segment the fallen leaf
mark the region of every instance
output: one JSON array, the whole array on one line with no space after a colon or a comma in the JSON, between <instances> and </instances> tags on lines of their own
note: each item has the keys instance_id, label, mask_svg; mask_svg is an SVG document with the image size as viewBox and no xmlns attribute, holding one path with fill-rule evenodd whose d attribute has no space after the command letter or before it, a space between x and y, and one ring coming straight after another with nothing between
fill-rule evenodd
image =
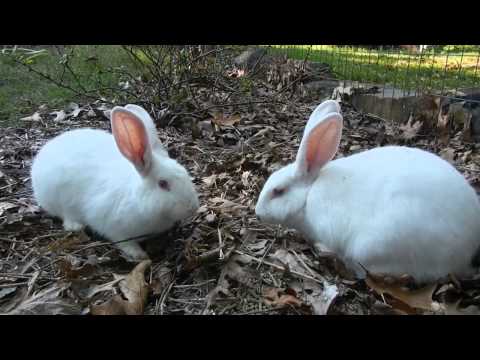
<instances>
[{"instance_id":1,"label":"fallen leaf","mask_svg":"<svg viewBox=\"0 0 480 360\"><path fill-rule=\"evenodd\" d=\"M89 300L93 298L97 294L103 292L110 292L114 291L116 284L122 279L114 279L114 280L104 284L92 284L92 282L88 280L77 279L73 279L71 282L72 286L71 287L75 294L80 298L84 300Z\"/></svg>"},{"instance_id":2,"label":"fallen leaf","mask_svg":"<svg viewBox=\"0 0 480 360\"><path fill-rule=\"evenodd\" d=\"M85 109L81 108L76 108L78 109L73 110L71 114L67 115L70 117L71 115L74 119L75 118Z\"/></svg>"},{"instance_id":3,"label":"fallen leaf","mask_svg":"<svg viewBox=\"0 0 480 360\"><path fill-rule=\"evenodd\" d=\"M199 213L200 214L208 211L208 207L206 205L202 205L197 211L197 213Z\"/></svg>"},{"instance_id":4,"label":"fallen leaf","mask_svg":"<svg viewBox=\"0 0 480 360\"><path fill-rule=\"evenodd\" d=\"M220 278L228 278L249 287L253 286L254 282L257 277L253 272L241 265L242 264L244 265L250 263L251 259L245 256L237 255L233 255L229 260L222 270Z\"/></svg>"},{"instance_id":5,"label":"fallen leaf","mask_svg":"<svg viewBox=\"0 0 480 360\"><path fill-rule=\"evenodd\" d=\"M167 266L162 266L156 270L152 276L152 281L150 285L153 295L160 295L167 287L171 282L173 278L172 270Z\"/></svg>"},{"instance_id":6,"label":"fallen leaf","mask_svg":"<svg viewBox=\"0 0 480 360\"><path fill-rule=\"evenodd\" d=\"M208 214L205 218L206 222L210 224L211 223L212 223L216 220L216 216L213 212L212 214Z\"/></svg>"},{"instance_id":7,"label":"fallen leaf","mask_svg":"<svg viewBox=\"0 0 480 360\"><path fill-rule=\"evenodd\" d=\"M269 288L265 290L263 295L265 304L279 308L282 308L291 306L300 308L305 306L305 304L293 294L290 294L281 289L275 288Z\"/></svg>"},{"instance_id":8,"label":"fallen leaf","mask_svg":"<svg viewBox=\"0 0 480 360\"><path fill-rule=\"evenodd\" d=\"M79 109L80 108L78 104L73 102L70 102L67 107L68 110L70 110L74 111Z\"/></svg>"},{"instance_id":9,"label":"fallen leaf","mask_svg":"<svg viewBox=\"0 0 480 360\"><path fill-rule=\"evenodd\" d=\"M338 289L335 284L331 284L323 283L324 287L321 292L315 291L310 294L306 293L306 297L308 301L312 306L314 310L314 315L326 315L331 305L338 295ZM311 284L311 288L315 285L313 284L320 285L310 280L305 280L306 282Z\"/></svg>"},{"instance_id":10,"label":"fallen leaf","mask_svg":"<svg viewBox=\"0 0 480 360\"><path fill-rule=\"evenodd\" d=\"M218 197L216 197L209 199L209 203L210 202L214 204L218 204L217 209L221 210L222 213L229 213L238 215L240 214L242 210L246 210L247 206L242 205L229 200Z\"/></svg>"},{"instance_id":11,"label":"fallen leaf","mask_svg":"<svg viewBox=\"0 0 480 360\"><path fill-rule=\"evenodd\" d=\"M69 280L90 275L96 270L96 266L87 263L80 267L75 267L71 262L66 259L59 259L58 265L61 271L65 277Z\"/></svg>"},{"instance_id":12,"label":"fallen leaf","mask_svg":"<svg viewBox=\"0 0 480 360\"><path fill-rule=\"evenodd\" d=\"M480 309L478 306L472 305L469 306L464 308L460 308L458 304L462 301L457 301L456 303L452 304L445 304L445 315L480 315Z\"/></svg>"},{"instance_id":13,"label":"fallen leaf","mask_svg":"<svg viewBox=\"0 0 480 360\"><path fill-rule=\"evenodd\" d=\"M88 242L91 238L83 231L77 233L72 233L62 238L56 240L47 245L46 248L47 251L58 252L63 251L74 248L78 245Z\"/></svg>"},{"instance_id":14,"label":"fallen leaf","mask_svg":"<svg viewBox=\"0 0 480 360\"><path fill-rule=\"evenodd\" d=\"M269 241L270 240L262 240L254 243L248 244L246 246L247 249L252 253L257 256L261 256L267 251L266 246Z\"/></svg>"},{"instance_id":15,"label":"fallen leaf","mask_svg":"<svg viewBox=\"0 0 480 360\"><path fill-rule=\"evenodd\" d=\"M219 126L232 126L237 123L241 120L241 116L239 115L233 115L229 117L225 117L223 113L217 113L212 117L211 121L215 124Z\"/></svg>"},{"instance_id":16,"label":"fallen leaf","mask_svg":"<svg viewBox=\"0 0 480 360\"><path fill-rule=\"evenodd\" d=\"M1 299L10 294L16 291L17 287L10 287L6 288L0 289L0 299Z\"/></svg>"},{"instance_id":17,"label":"fallen leaf","mask_svg":"<svg viewBox=\"0 0 480 360\"><path fill-rule=\"evenodd\" d=\"M296 257L287 250L281 248L276 250L273 254L269 255L269 259L270 258L278 263L283 267L287 266L291 270L302 274L306 274L306 270L304 266L300 263Z\"/></svg>"},{"instance_id":18,"label":"fallen leaf","mask_svg":"<svg viewBox=\"0 0 480 360\"><path fill-rule=\"evenodd\" d=\"M18 207L18 205L16 204L11 203L7 202L0 202L0 216L3 215L3 214L6 210Z\"/></svg>"},{"instance_id":19,"label":"fallen leaf","mask_svg":"<svg viewBox=\"0 0 480 360\"><path fill-rule=\"evenodd\" d=\"M402 139L408 140L412 139L416 137L422 125L423 124L419 121L413 123L413 116L411 116L406 124L399 127L403 132L401 135Z\"/></svg>"},{"instance_id":20,"label":"fallen leaf","mask_svg":"<svg viewBox=\"0 0 480 360\"><path fill-rule=\"evenodd\" d=\"M369 288L370 288L380 295L388 294L395 299L403 303L413 309L418 309L430 311L439 311L439 303L433 301L432 297L437 285L435 284L429 285L420 289L411 290L399 284L387 284L379 277L373 274L367 273L365 281ZM409 310L404 308L400 310ZM389 304L393 306L396 304Z\"/></svg>"},{"instance_id":21,"label":"fallen leaf","mask_svg":"<svg viewBox=\"0 0 480 360\"><path fill-rule=\"evenodd\" d=\"M445 160L453 164L455 163L455 150L451 148L448 148L444 149L439 152L439 156L443 158Z\"/></svg>"},{"instance_id":22,"label":"fallen leaf","mask_svg":"<svg viewBox=\"0 0 480 360\"><path fill-rule=\"evenodd\" d=\"M328 312L332 304L338 296L338 287L334 284L330 284L326 282L322 284L316 282L309 279L295 280L289 285L298 293L302 293L302 298L306 299L306 303L312 305L313 315L326 315Z\"/></svg>"},{"instance_id":23,"label":"fallen leaf","mask_svg":"<svg viewBox=\"0 0 480 360\"><path fill-rule=\"evenodd\" d=\"M245 171L244 173L243 171L241 178L243 186L247 188L249 186L249 182L248 180L251 174L251 172L249 171Z\"/></svg>"},{"instance_id":24,"label":"fallen leaf","mask_svg":"<svg viewBox=\"0 0 480 360\"><path fill-rule=\"evenodd\" d=\"M151 260L145 260L140 263L126 276L117 276L120 280L118 283L122 295L118 294L103 304L95 305L90 305L90 311L92 315L139 315L143 314L145 304L147 299L149 288L148 284L146 283L144 274L146 269L151 266Z\"/></svg>"},{"instance_id":25,"label":"fallen leaf","mask_svg":"<svg viewBox=\"0 0 480 360\"><path fill-rule=\"evenodd\" d=\"M12 315L77 315L81 314L81 309L79 305L75 303L70 299L60 297L61 293L65 291L69 286L69 284L64 284L60 285L56 284L51 287L40 291L22 302L7 314Z\"/></svg>"},{"instance_id":26,"label":"fallen leaf","mask_svg":"<svg viewBox=\"0 0 480 360\"><path fill-rule=\"evenodd\" d=\"M39 112L35 112L33 115L21 118L20 120L25 121L41 121L42 119Z\"/></svg>"},{"instance_id":27,"label":"fallen leaf","mask_svg":"<svg viewBox=\"0 0 480 360\"><path fill-rule=\"evenodd\" d=\"M55 118L52 120L55 122L60 122L66 119L66 114L64 110L60 110L62 111L55 111L50 113L50 115L55 115Z\"/></svg>"},{"instance_id":28,"label":"fallen leaf","mask_svg":"<svg viewBox=\"0 0 480 360\"><path fill-rule=\"evenodd\" d=\"M215 184L217 177L218 177L217 174L213 174L207 177L205 177L201 180L208 186L206 187L210 187Z\"/></svg>"}]
</instances>

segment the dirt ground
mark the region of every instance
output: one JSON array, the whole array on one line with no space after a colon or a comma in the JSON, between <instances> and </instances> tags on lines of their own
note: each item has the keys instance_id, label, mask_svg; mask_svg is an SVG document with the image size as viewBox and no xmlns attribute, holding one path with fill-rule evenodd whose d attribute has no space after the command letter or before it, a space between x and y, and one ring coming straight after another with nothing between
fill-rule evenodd
<instances>
[{"instance_id":1,"label":"dirt ground","mask_svg":"<svg viewBox=\"0 0 480 360\"><path fill-rule=\"evenodd\" d=\"M318 102L312 102L266 103L252 105L236 116L228 115L221 119L206 120L194 126L187 123L158 128L159 137L171 155L188 168L200 193L201 207L195 218L186 221L168 233L154 236L146 240L144 245L152 260L138 265L125 260L114 246L89 231L78 233L65 233L60 222L41 211L33 200L29 174L32 158L47 140L68 129L80 127L109 128L109 119L89 105L70 118L55 121L50 115L25 120L20 126L0 129L0 313L25 314L320 314L476 313L479 297L480 279L455 279L416 291L384 284L376 277L366 281L355 279L335 256L327 253L316 253L301 235L292 230L263 224L256 219L254 209L261 188L271 171L294 160L307 118ZM479 145L463 142L460 136L453 136L446 146L433 136L421 136L411 129L394 126L384 120L358 113L347 104L342 104L345 126L338 157L386 144L410 145L430 150L452 162L476 188L479 182L480 164Z\"/></svg>"}]
</instances>

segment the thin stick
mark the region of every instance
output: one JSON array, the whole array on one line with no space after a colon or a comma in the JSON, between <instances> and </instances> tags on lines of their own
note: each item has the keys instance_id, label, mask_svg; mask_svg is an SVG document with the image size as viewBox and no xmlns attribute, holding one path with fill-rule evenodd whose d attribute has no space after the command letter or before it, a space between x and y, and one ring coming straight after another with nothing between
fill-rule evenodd
<instances>
[{"instance_id":1,"label":"thin stick","mask_svg":"<svg viewBox=\"0 0 480 360\"><path fill-rule=\"evenodd\" d=\"M325 283L324 282L315 278L292 270L289 270L290 273L302 278L308 279L323 285ZM287 271L287 269L283 267L269 262L263 261L263 264L274 268L281 271ZM250 255L238 250L233 251L240 255L248 256L250 258L257 263L261 261L259 260L253 256Z\"/></svg>"},{"instance_id":2,"label":"thin stick","mask_svg":"<svg viewBox=\"0 0 480 360\"><path fill-rule=\"evenodd\" d=\"M169 286L162 297L162 299L160 305L160 315L163 315L164 313L164 309L166 300L172 288L174 283L175 283L175 278L169 285Z\"/></svg>"},{"instance_id":3,"label":"thin stick","mask_svg":"<svg viewBox=\"0 0 480 360\"><path fill-rule=\"evenodd\" d=\"M293 254L294 254L297 259L310 274L314 277L317 275L308 267L308 266L300 257L294 250L291 250Z\"/></svg>"},{"instance_id":4,"label":"thin stick","mask_svg":"<svg viewBox=\"0 0 480 360\"><path fill-rule=\"evenodd\" d=\"M20 282L20 283L4 284L0 284L0 288L8 288L15 287L23 285L27 285L30 283L28 282Z\"/></svg>"},{"instance_id":5,"label":"thin stick","mask_svg":"<svg viewBox=\"0 0 480 360\"><path fill-rule=\"evenodd\" d=\"M224 245L223 246L223 241L221 232L220 228L217 228L218 235L219 247L219 259L222 260L224 259L224 254L222 249Z\"/></svg>"}]
</instances>

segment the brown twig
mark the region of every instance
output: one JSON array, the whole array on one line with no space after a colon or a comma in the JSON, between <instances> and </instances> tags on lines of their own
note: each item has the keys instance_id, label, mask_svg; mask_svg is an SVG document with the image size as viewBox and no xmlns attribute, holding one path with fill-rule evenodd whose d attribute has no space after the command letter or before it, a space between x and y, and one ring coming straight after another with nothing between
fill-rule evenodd
<instances>
[{"instance_id":1,"label":"brown twig","mask_svg":"<svg viewBox=\"0 0 480 360\"><path fill-rule=\"evenodd\" d=\"M318 283L323 285L325 281L322 281L313 277L297 272L293 270L289 270L289 273L305 279L311 280ZM288 270L287 269L283 267L269 262L263 261L262 264L269 266L276 269L284 272ZM235 253L246 256L252 259L252 261L256 262L260 262L260 260L259 260L253 256L238 250L235 250Z\"/></svg>"}]
</instances>

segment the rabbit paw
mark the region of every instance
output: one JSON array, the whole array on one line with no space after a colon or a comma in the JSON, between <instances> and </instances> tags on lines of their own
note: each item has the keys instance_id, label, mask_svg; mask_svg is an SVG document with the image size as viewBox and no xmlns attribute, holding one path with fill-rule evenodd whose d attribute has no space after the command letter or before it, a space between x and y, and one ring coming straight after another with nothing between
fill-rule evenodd
<instances>
[{"instance_id":1,"label":"rabbit paw","mask_svg":"<svg viewBox=\"0 0 480 360\"><path fill-rule=\"evenodd\" d=\"M118 243L117 246L122 252L125 255L130 259L134 261L140 261L150 259L148 255L140 246L140 245L134 242L126 242L124 243Z\"/></svg>"},{"instance_id":2,"label":"rabbit paw","mask_svg":"<svg viewBox=\"0 0 480 360\"><path fill-rule=\"evenodd\" d=\"M64 229L67 231L71 231L76 232L82 230L84 226L83 225L79 223L68 219L64 219L63 224Z\"/></svg>"}]
</instances>

